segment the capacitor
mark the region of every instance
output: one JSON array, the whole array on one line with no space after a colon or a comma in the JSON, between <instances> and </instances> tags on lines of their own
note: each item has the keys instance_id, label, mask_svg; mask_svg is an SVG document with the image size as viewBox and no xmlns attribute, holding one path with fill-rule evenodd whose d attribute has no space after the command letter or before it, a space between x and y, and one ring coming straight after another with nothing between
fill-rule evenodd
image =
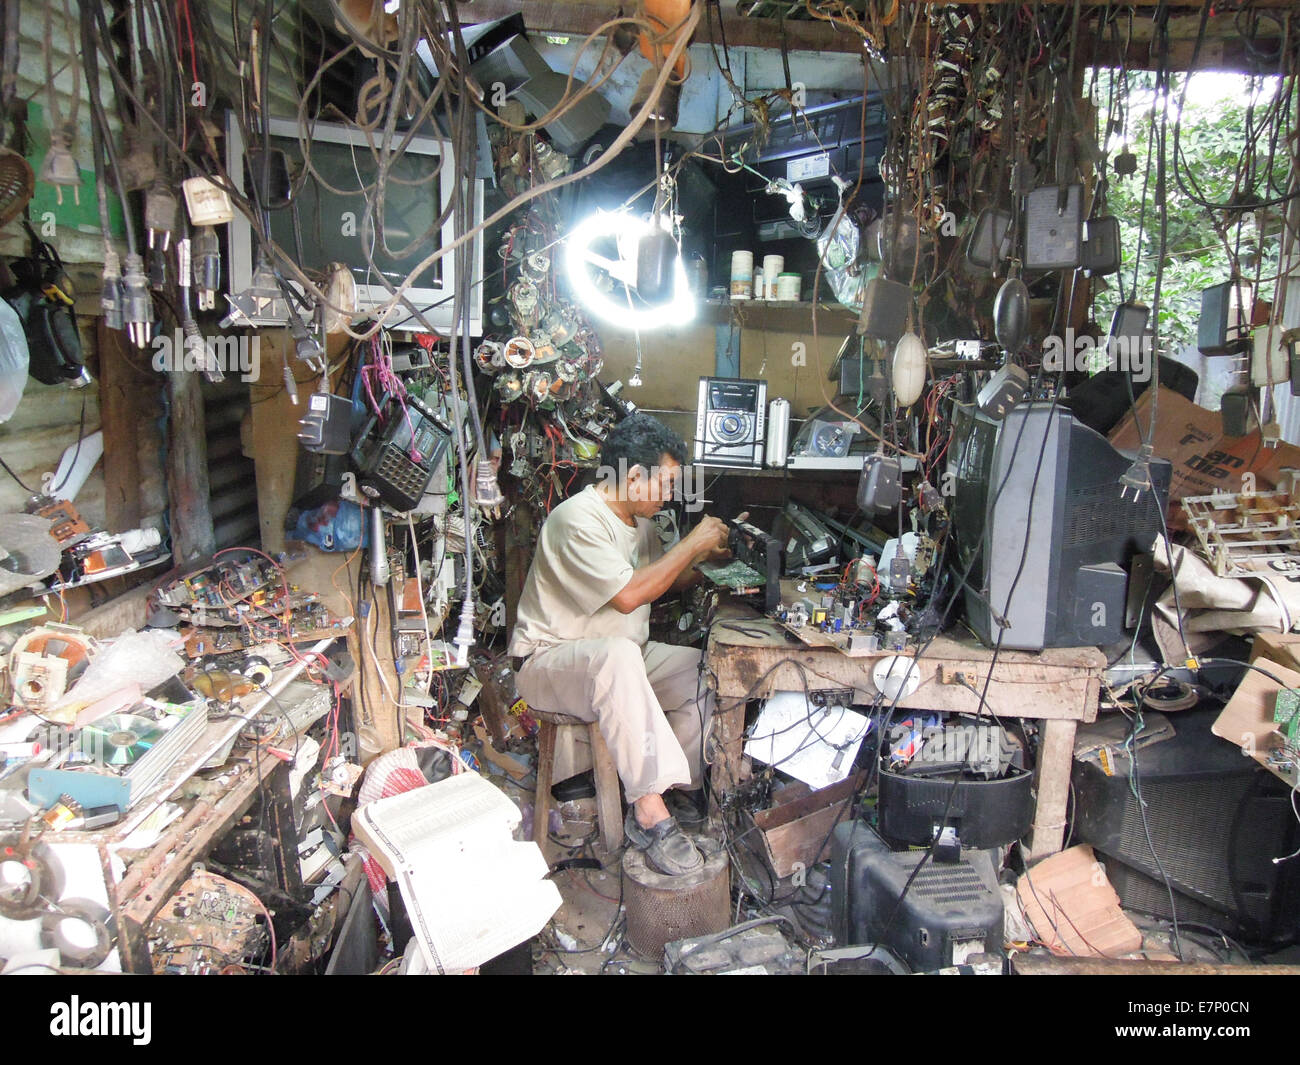
<instances>
[{"instance_id":1,"label":"capacitor","mask_svg":"<svg viewBox=\"0 0 1300 1065\"><path fill-rule=\"evenodd\" d=\"M789 431L791 408L789 401L783 398L774 398L769 405L766 450L766 459L768 467L777 468L785 467L788 459Z\"/></svg>"},{"instance_id":2,"label":"capacitor","mask_svg":"<svg viewBox=\"0 0 1300 1065\"><path fill-rule=\"evenodd\" d=\"M927 349L915 333L908 332L901 337L896 346L891 367L891 382L896 402L901 408L909 407L918 400L923 390L927 371Z\"/></svg>"}]
</instances>

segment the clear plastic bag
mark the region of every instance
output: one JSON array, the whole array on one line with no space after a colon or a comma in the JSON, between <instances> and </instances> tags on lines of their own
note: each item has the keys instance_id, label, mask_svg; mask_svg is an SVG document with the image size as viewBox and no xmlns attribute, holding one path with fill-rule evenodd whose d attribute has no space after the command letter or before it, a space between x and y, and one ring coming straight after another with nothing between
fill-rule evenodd
<instances>
[{"instance_id":1,"label":"clear plastic bag","mask_svg":"<svg viewBox=\"0 0 1300 1065\"><path fill-rule=\"evenodd\" d=\"M23 395L29 372L29 352L23 324L18 314L7 301L0 299L0 423L7 421L14 413Z\"/></svg>"},{"instance_id":2,"label":"clear plastic bag","mask_svg":"<svg viewBox=\"0 0 1300 1065\"><path fill-rule=\"evenodd\" d=\"M861 236L859 226L846 214L842 200L839 208L815 242L822 265L822 276L841 305L857 314L862 310L863 290L866 282L878 272L878 264L871 263L859 267L857 263Z\"/></svg>"}]
</instances>

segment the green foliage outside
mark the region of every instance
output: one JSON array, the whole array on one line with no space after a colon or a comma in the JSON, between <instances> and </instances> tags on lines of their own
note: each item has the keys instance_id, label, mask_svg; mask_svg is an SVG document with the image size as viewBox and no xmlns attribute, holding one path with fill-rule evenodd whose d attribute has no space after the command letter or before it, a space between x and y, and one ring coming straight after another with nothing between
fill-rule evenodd
<instances>
[{"instance_id":1,"label":"green foliage outside","mask_svg":"<svg viewBox=\"0 0 1300 1065\"><path fill-rule=\"evenodd\" d=\"M1252 282L1259 278L1258 297L1273 301L1284 222L1280 208L1251 209L1251 203L1275 198L1288 187L1290 167L1287 136L1293 125L1289 108L1282 108L1282 131L1273 146L1272 187L1268 187L1270 131L1259 127L1278 90L1278 79L1254 80L1242 75L1195 75L1180 113L1179 106L1185 75L1176 75L1167 102L1166 168L1167 230L1160 298L1160 338L1162 351L1171 355L1195 343L1201 290L1231 278L1235 259L1240 279ZM1129 73L1124 131L1105 129L1112 91L1125 95L1117 71L1099 70L1087 91L1098 113L1098 137L1107 154L1108 212L1120 220L1124 265L1120 274L1103 279L1107 287L1095 286L1094 319L1105 331L1123 288L1123 298L1151 305L1160 246L1159 188L1152 114L1156 107L1153 73ZM1114 172L1114 161L1125 147L1136 157L1137 172L1122 178ZM1186 190L1176 183L1173 165L1175 120L1179 122L1180 171ZM1207 210L1188 193L1197 189L1202 200L1237 205L1231 210ZM1249 135L1248 110L1253 88L1255 137Z\"/></svg>"}]
</instances>

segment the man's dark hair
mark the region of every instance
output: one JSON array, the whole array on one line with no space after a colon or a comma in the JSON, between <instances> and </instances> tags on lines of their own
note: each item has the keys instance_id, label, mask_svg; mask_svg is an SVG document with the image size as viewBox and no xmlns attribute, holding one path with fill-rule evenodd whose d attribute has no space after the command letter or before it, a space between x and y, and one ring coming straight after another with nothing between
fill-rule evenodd
<instances>
[{"instance_id":1,"label":"man's dark hair","mask_svg":"<svg viewBox=\"0 0 1300 1065\"><path fill-rule=\"evenodd\" d=\"M641 465L647 472L659 464L663 455L667 454L679 463L686 461L686 447L682 439L654 417L638 412L628 416L610 431L603 443L600 454L601 465L616 472L620 471L620 462L624 463L629 473L634 466Z\"/></svg>"}]
</instances>

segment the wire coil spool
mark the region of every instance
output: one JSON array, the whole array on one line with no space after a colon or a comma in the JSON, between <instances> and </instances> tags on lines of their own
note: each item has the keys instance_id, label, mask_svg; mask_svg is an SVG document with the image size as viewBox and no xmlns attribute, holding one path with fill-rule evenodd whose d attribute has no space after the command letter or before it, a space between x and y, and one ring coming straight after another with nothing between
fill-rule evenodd
<instances>
[{"instance_id":1,"label":"wire coil spool","mask_svg":"<svg viewBox=\"0 0 1300 1065\"><path fill-rule=\"evenodd\" d=\"M625 853L622 864L623 894L627 917L627 940L637 952L646 958L659 959L666 944L675 940L718 932L728 927L730 898L729 861L726 853L714 839L698 838L697 842L706 859L704 867L696 872L681 876L666 876L649 867L642 851L630 849Z\"/></svg>"},{"instance_id":2,"label":"wire coil spool","mask_svg":"<svg viewBox=\"0 0 1300 1065\"><path fill-rule=\"evenodd\" d=\"M43 946L57 948L64 966L89 969L96 968L106 960L112 948L115 937L112 914L105 906L90 900L77 898L58 901L56 910L48 911L41 916L41 941Z\"/></svg>"},{"instance_id":3,"label":"wire coil spool","mask_svg":"<svg viewBox=\"0 0 1300 1065\"><path fill-rule=\"evenodd\" d=\"M0 917L18 921L30 920L42 916L48 909L47 899L58 897L62 890L62 869L47 846L40 843L25 843L18 837L0 838Z\"/></svg>"}]
</instances>

